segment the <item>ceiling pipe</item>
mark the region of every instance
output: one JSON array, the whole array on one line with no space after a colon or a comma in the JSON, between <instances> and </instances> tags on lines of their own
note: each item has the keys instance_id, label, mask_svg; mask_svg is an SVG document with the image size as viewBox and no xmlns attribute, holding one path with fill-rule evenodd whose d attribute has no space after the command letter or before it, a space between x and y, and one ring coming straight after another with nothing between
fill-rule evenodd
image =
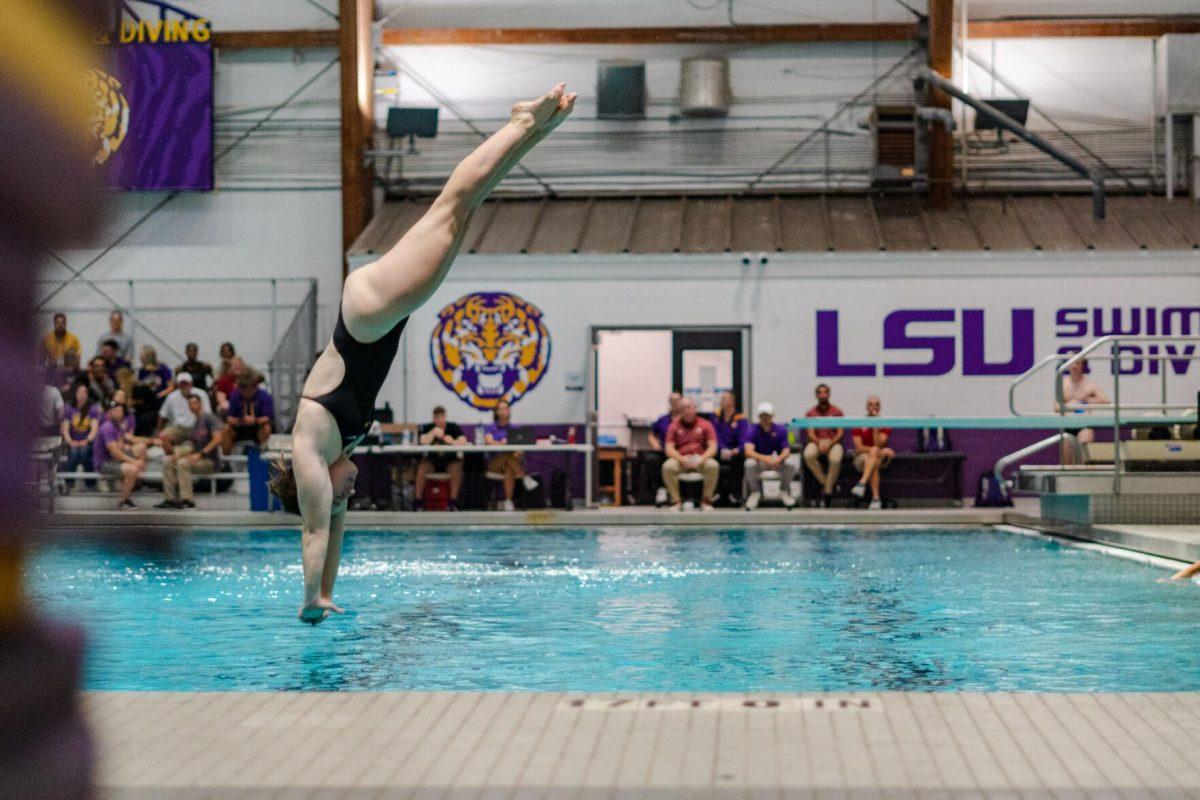
<instances>
[{"instance_id":1,"label":"ceiling pipe","mask_svg":"<svg viewBox=\"0 0 1200 800\"><path fill-rule=\"evenodd\" d=\"M1096 220L1105 218L1105 197L1103 180L1100 174L1073 157L1063 152L1013 119L991 105L968 94L933 70L927 67L921 67L913 86L919 91L923 91L926 82L994 120L997 125L1036 147L1089 180L1093 186L1093 215Z\"/></svg>"}]
</instances>

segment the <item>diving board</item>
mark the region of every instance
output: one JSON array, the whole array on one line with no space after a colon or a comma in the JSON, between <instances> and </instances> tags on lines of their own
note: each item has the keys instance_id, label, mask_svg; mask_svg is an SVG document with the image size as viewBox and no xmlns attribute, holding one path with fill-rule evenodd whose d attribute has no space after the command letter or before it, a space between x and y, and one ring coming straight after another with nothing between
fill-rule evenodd
<instances>
[{"instance_id":1,"label":"diving board","mask_svg":"<svg viewBox=\"0 0 1200 800\"><path fill-rule=\"evenodd\" d=\"M1112 414L1070 414L1065 415L987 417L889 417L883 416L807 417L791 419L790 427L797 429L822 428L865 428L922 429L929 428L997 430L1065 430L1085 427L1098 428L1112 428L1116 421ZM1179 424L1197 424L1196 414L1121 417L1121 426L1167 426Z\"/></svg>"}]
</instances>

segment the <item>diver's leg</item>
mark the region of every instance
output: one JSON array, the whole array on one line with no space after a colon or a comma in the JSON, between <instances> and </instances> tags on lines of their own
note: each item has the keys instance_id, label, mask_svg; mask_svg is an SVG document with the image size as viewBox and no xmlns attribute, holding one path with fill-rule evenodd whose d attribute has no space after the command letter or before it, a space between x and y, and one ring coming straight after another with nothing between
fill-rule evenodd
<instances>
[{"instance_id":1,"label":"diver's leg","mask_svg":"<svg viewBox=\"0 0 1200 800\"><path fill-rule=\"evenodd\" d=\"M362 341L373 341L422 304L439 286L460 248L472 213L527 152L563 121L573 108L574 95L564 95L561 84L551 92L536 100L514 106L512 121L486 141L456 167L443 190L426 213L391 250L377 261L354 272L346 283L342 304L343 315L350 333Z\"/></svg>"}]
</instances>

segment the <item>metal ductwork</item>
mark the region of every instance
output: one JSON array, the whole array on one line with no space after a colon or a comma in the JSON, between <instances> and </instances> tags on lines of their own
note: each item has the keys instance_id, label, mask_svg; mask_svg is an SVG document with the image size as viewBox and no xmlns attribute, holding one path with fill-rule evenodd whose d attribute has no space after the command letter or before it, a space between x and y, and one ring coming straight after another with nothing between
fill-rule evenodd
<instances>
[{"instance_id":1,"label":"metal ductwork","mask_svg":"<svg viewBox=\"0 0 1200 800\"><path fill-rule=\"evenodd\" d=\"M998 127L1005 129L1049 155L1089 180L1093 186L1093 217L1098 220L1105 218L1105 195L1102 175L1073 157L1063 152L1018 122L991 105L968 94L932 69L924 67L919 70L914 86L919 91L923 91L926 82L992 119Z\"/></svg>"},{"instance_id":2,"label":"metal ductwork","mask_svg":"<svg viewBox=\"0 0 1200 800\"><path fill-rule=\"evenodd\" d=\"M728 61L721 58L699 57L683 60L681 70L680 95L680 109L683 116L698 117L727 117L732 100Z\"/></svg>"}]
</instances>

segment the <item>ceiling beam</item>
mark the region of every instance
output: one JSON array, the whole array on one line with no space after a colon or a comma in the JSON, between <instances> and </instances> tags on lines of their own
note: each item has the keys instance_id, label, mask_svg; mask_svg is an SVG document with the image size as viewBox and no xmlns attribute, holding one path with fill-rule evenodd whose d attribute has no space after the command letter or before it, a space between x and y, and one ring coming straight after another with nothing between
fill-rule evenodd
<instances>
[{"instance_id":1,"label":"ceiling beam","mask_svg":"<svg viewBox=\"0 0 1200 800\"><path fill-rule=\"evenodd\" d=\"M928 180L931 203L936 209L948 208L952 200L952 189L954 146L951 134L944 122L935 120L930 126L928 141L929 155ZM952 78L954 6L954 0L929 0L929 36L927 52L929 68L948 79ZM927 104L948 110L952 107L950 95L929 85Z\"/></svg>"},{"instance_id":2,"label":"ceiling beam","mask_svg":"<svg viewBox=\"0 0 1200 800\"><path fill-rule=\"evenodd\" d=\"M213 45L218 48L230 49L334 47L338 46L338 29L321 29L319 30L269 30L247 31L214 31L212 37Z\"/></svg>"},{"instance_id":3,"label":"ceiling beam","mask_svg":"<svg viewBox=\"0 0 1200 800\"><path fill-rule=\"evenodd\" d=\"M969 38L1041 38L1064 37L1156 37L1170 33L1200 33L1200 16L1162 16L1156 17L1114 18L1041 18L974 20L968 24Z\"/></svg>"},{"instance_id":4,"label":"ceiling beam","mask_svg":"<svg viewBox=\"0 0 1200 800\"><path fill-rule=\"evenodd\" d=\"M643 45L776 43L818 41L904 41L917 39L921 31L916 23L857 24L743 25L732 27L549 28L390 28L383 31L383 43L389 45Z\"/></svg>"},{"instance_id":5,"label":"ceiling beam","mask_svg":"<svg viewBox=\"0 0 1200 800\"><path fill-rule=\"evenodd\" d=\"M342 191L342 253L346 253L373 216L373 193L374 172L365 155L370 146L374 128L374 58L371 27L375 9L374 0L339 0L339 20L338 43L340 64L341 155ZM343 259L343 277L348 274L348 264Z\"/></svg>"}]
</instances>

